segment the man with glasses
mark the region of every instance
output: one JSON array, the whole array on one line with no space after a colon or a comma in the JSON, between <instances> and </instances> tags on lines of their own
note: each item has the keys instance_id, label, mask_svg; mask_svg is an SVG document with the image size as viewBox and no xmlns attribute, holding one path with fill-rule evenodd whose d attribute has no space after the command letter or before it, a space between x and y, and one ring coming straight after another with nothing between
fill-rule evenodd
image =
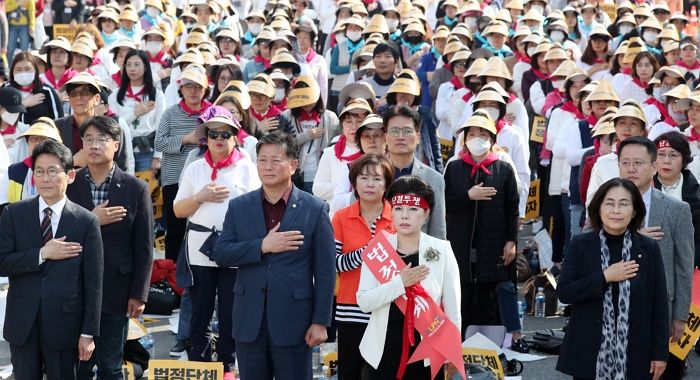
<instances>
[{"instance_id":1,"label":"man with glasses","mask_svg":"<svg viewBox=\"0 0 700 380\"><path fill-rule=\"evenodd\" d=\"M7 299L7 311L4 323L4 339L9 342L14 375L18 379L41 379L44 373L51 379L75 379L77 360L89 360L95 347L94 338L99 336L102 298L103 248L98 218L94 215L66 198L66 187L76 179L70 149L55 141L48 140L39 144L32 153L32 171L39 196L8 205L0 219L0 275L9 277L10 287Z\"/></svg>"},{"instance_id":2,"label":"man with glasses","mask_svg":"<svg viewBox=\"0 0 700 380\"><path fill-rule=\"evenodd\" d=\"M643 137L631 137L621 142L618 149L620 177L633 181L641 193L647 211L644 226L639 232L657 240L662 254L668 294L671 330L670 335L672 341L677 341L681 338L689 313L694 262L694 230L689 204L665 195L653 186L653 178L657 170L657 148L653 142ZM667 373L683 373L683 362L670 355Z\"/></svg>"},{"instance_id":3,"label":"man with glasses","mask_svg":"<svg viewBox=\"0 0 700 380\"><path fill-rule=\"evenodd\" d=\"M407 175L412 175L420 177L429 183L435 194L435 207L431 210L429 222L423 225L423 232L440 239L446 239L445 204L444 194L445 184L443 176L438 172L415 158L416 150L421 137L421 116L416 110L404 105L392 107L384 114L383 121L388 154L395 168L395 178Z\"/></svg>"},{"instance_id":4,"label":"man with glasses","mask_svg":"<svg viewBox=\"0 0 700 380\"><path fill-rule=\"evenodd\" d=\"M96 350L92 360L81 364L79 370L79 378L92 378L92 367L97 364L99 378L110 378L121 374L123 350L127 335L129 318L138 318L144 310L149 290L152 262L153 232L153 211L150 193L146 183L122 171L114 161L115 152L119 149L121 133L119 124L109 117L99 116L87 119L80 127L80 134L87 158L87 166L77 172L74 182L68 187L67 196L72 201L95 214L101 226L105 265L103 276L104 280L99 338L96 339Z\"/></svg>"}]
</instances>

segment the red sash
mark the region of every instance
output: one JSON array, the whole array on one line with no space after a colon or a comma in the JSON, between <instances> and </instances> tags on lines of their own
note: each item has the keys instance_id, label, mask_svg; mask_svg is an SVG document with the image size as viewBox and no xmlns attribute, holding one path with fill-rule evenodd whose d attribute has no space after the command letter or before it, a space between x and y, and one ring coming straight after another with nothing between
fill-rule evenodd
<instances>
[{"instance_id":1,"label":"red sash","mask_svg":"<svg viewBox=\"0 0 700 380\"><path fill-rule=\"evenodd\" d=\"M305 59L307 63L310 63L317 55L313 49L309 49L309 51L308 55L306 55Z\"/></svg>"},{"instance_id":2,"label":"red sash","mask_svg":"<svg viewBox=\"0 0 700 380\"><path fill-rule=\"evenodd\" d=\"M17 125L15 124L16 125L11 125L2 130L0 130L0 135L4 135L3 136L7 135L11 135L15 133L17 129Z\"/></svg>"},{"instance_id":3,"label":"red sash","mask_svg":"<svg viewBox=\"0 0 700 380\"><path fill-rule=\"evenodd\" d=\"M270 60L266 60L265 58L260 55L256 55L254 59L255 62L259 63L263 63L265 69L271 68L270 67L271 65Z\"/></svg>"},{"instance_id":4,"label":"red sash","mask_svg":"<svg viewBox=\"0 0 700 380\"><path fill-rule=\"evenodd\" d=\"M205 100L202 100L202 101L198 110L193 110L187 106L187 105L183 99L179 103L180 108L189 116L199 115L204 111L209 108L212 104Z\"/></svg>"},{"instance_id":5,"label":"red sash","mask_svg":"<svg viewBox=\"0 0 700 380\"><path fill-rule=\"evenodd\" d=\"M302 109L299 115L298 120L299 122L308 121L312 121L316 123L317 125L320 121L320 115L317 111L313 110L309 113L306 112Z\"/></svg>"},{"instance_id":6,"label":"red sash","mask_svg":"<svg viewBox=\"0 0 700 380\"><path fill-rule=\"evenodd\" d=\"M461 350L460 330L447 317L440 307L419 283L406 289L406 295L397 298L394 302L405 315L403 347L397 378L402 379L407 364L430 358L431 372L431 379L435 378L446 359L455 366L462 377L466 378ZM384 284L393 280L406 265L386 237L388 232L382 231L367 246L362 253L363 262L376 278L379 283ZM414 345L414 328L421 334L422 339L412 356L408 360L408 345Z\"/></svg>"},{"instance_id":7,"label":"red sash","mask_svg":"<svg viewBox=\"0 0 700 380\"><path fill-rule=\"evenodd\" d=\"M621 70L622 74L629 75L631 76L633 72L631 68L625 68Z\"/></svg>"},{"instance_id":8,"label":"red sash","mask_svg":"<svg viewBox=\"0 0 700 380\"><path fill-rule=\"evenodd\" d=\"M585 118L585 117L572 101L573 100L567 100L560 108L564 111L574 114L576 118L580 120Z\"/></svg>"}]
</instances>

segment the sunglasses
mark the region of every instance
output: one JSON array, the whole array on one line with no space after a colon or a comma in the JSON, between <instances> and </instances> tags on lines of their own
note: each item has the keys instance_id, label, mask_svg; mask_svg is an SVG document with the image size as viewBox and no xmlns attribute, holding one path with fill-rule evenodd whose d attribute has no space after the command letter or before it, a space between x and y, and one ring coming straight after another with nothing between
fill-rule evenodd
<instances>
[{"instance_id":1,"label":"sunglasses","mask_svg":"<svg viewBox=\"0 0 700 380\"><path fill-rule=\"evenodd\" d=\"M215 140L219 138L222 138L223 140L227 140L234 136L233 132L227 131L208 131L207 134L208 138Z\"/></svg>"}]
</instances>

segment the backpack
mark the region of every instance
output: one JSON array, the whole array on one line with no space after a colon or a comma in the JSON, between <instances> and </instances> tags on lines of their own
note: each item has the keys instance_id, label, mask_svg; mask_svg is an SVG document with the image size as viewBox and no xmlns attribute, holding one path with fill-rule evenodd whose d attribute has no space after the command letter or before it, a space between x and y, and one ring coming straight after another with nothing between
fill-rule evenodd
<instances>
[{"instance_id":1,"label":"backpack","mask_svg":"<svg viewBox=\"0 0 700 380\"><path fill-rule=\"evenodd\" d=\"M543 353L553 354L558 355L562 346L565 335L564 331L549 329L544 330L540 330L536 331L532 341L533 347L536 350Z\"/></svg>"},{"instance_id":2,"label":"backpack","mask_svg":"<svg viewBox=\"0 0 700 380\"><path fill-rule=\"evenodd\" d=\"M555 290L544 274L540 274L530 278L525 282L521 291L523 294L528 306L528 313L534 316L535 302L535 297L537 292L537 288L541 287L544 288L545 298L545 316L552 316L556 314L558 310L558 300Z\"/></svg>"}]
</instances>

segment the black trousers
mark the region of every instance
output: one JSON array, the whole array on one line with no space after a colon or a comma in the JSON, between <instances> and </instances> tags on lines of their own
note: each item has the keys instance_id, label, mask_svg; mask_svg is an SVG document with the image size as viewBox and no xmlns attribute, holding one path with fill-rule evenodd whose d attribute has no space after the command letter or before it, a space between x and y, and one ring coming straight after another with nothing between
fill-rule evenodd
<instances>
[{"instance_id":1,"label":"black trousers","mask_svg":"<svg viewBox=\"0 0 700 380\"><path fill-rule=\"evenodd\" d=\"M685 368L685 361L678 358L674 354L669 354L669 359L665 370L662 376L662 380L676 380L684 378Z\"/></svg>"},{"instance_id":2,"label":"black trousers","mask_svg":"<svg viewBox=\"0 0 700 380\"><path fill-rule=\"evenodd\" d=\"M467 329L470 325L501 325L500 313L498 307L497 288L498 282L477 282L463 281L461 295L462 296L461 307L462 325L460 330L463 338Z\"/></svg>"},{"instance_id":3,"label":"black trousers","mask_svg":"<svg viewBox=\"0 0 700 380\"><path fill-rule=\"evenodd\" d=\"M367 327L366 323L341 322L337 322L338 338L338 380L351 380L360 379L365 362L360 352L359 347L361 341Z\"/></svg>"},{"instance_id":4,"label":"black trousers","mask_svg":"<svg viewBox=\"0 0 700 380\"><path fill-rule=\"evenodd\" d=\"M186 219L177 218L174 213L173 209L173 205L179 186L178 184L168 185L162 187L163 199L163 214L166 224L165 247L165 258L177 262L180 247L184 239L186 224Z\"/></svg>"},{"instance_id":5,"label":"black trousers","mask_svg":"<svg viewBox=\"0 0 700 380\"><path fill-rule=\"evenodd\" d=\"M10 344L11 362L13 366L14 379L19 380L42 380L44 371L48 380L76 380L76 369L78 361L78 354L77 349L64 350L60 351L50 347L46 343L41 341L42 334L40 325L41 315L39 312L36 317L33 327L25 344L19 346ZM76 336L76 346L79 338Z\"/></svg>"}]
</instances>

